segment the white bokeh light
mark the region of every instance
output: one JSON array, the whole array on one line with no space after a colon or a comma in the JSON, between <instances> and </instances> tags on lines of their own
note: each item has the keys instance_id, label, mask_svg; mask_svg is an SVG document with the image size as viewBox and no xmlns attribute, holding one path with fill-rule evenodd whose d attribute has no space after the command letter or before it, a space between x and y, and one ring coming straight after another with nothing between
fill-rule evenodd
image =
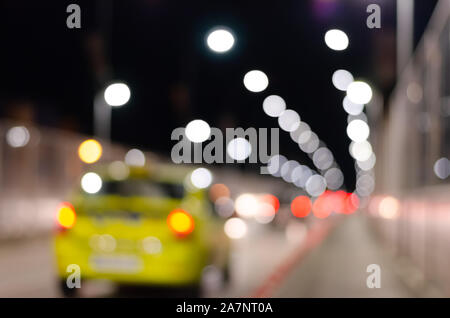
<instances>
[{"instance_id":1,"label":"white bokeh light","mask_svg":"<svg viewBox=\"0 0 450 318\"><path fill-rule=\"evenodd\" d=\"M332 76L332 82L335 87L339 90L344 91L346 91L348 87L354 80L353 75L349 72L345 70L341 69L335 71Z\"/></svg>"},{"instance_id":2,"label":"white bokeh light","mask_svg":"<svg viewBox=\"0 0 450 318\"><path fill-rule=\"evenodd\" d=\"M282 178L287 182L291 182L295 181L292 179L294 169L298 167L300 165L297 161L293 160L289 160L282 165L280 172Z\"/></svg>"},{"instance_id":3,"label":"white bokeh light","mask_svg":"<svg viewBox=\"0 0 450 318\"><path fill-rule=\"evenodd\" d=\"M306 183L308 180L313 174L311 170L307 166L303 165L302 165L298 167L293 172L295 180L295 184L296 186L301 188L305 188L306 184Z\"/></svg>"},{"instance_id":4,"label":"white bokeh light","mask_svg":"<svg viewBox=\"0 0 450 318\"><path fill-rule=\"evenodd\" d=\"M326 181L328 188L332 190L336 190L340 188L343 184L344 178L343 174L341 170L337 168L331 168L325 172L324 177Z\"/></svg>"},{"instance_id":5,"label":"white bokeh light","mask_svg":"<svg viewBox=\"0 0 450 318\"><path fill-rule=\"evenodd\" d=\"M217 28L209 33L207 37L207 44L209 48L213 51L217 53L224 53L228 51L234 46L235 40L233 35L231 32L224 28Z\"/></svg>"},{"instance_id":6,"label":"white bokeh light","mask_svg":"<svg viewBox=\"0 0 450 318\"><path fill-rule=\"evenodd\" d=\"M320 196L326 189L327 185L325 178L319 175L311 175L313 176L309 177L306 183L305 189L309 195L316 197Z\"/></svg>"},{"instance_id":7,"label":"white bokeh light","mask_svg":"<svg viewBox=\"0 0 450 318\"><path fill-rule=\"evenodd\" d=\"M259 70L252 70L245 74L244 79L243 78L244 85L249 91L254 92L260 92L264 91L267 87L269 83L269 82L268 78L266 74Z\"/></svg>"},{"instance_id":8,"label":"white bokeh light","mask_svg":"<svg viewBox=\"0 0 450 318\"><path fill-rule=\"evenodd\" d=\"M223 218L227 218L232 216L234 212L234 202L231 198L225 197L219 197L214 203L216 212Z\"/></svg>"},{"instance_id":9,"label":"white bokeh light","mask_svg":"<svg viewBox=\"0 0 450 318\"><path fill-rule=\"evenodd\" d=\"M356 191L359 195L363 197L368 196L373 192L375 186L375 182L374 177L368 174L363 174L358 177L356 183Z\"/></svg>"},{"instance_id":10,"label":"white bokeh light","mask_svg":"<svg viewBox=\"0 0 450 318\"><path fill-rule=\"evenodd\" d=\"M208 187L212 184L213 177L211 173L208 169L204 168L197 168L191 173L190 180L192 184L193 185L197 188L199 189L203 189Z\"/></svg>"},{"instance_id":11,"label":"white bokeh light","mask_svg":"<svg viewBox=\"0 0 450 318\"><path fill-rule=\"evenodd\" d=\"M185 130L186 137L192 142L196 143L200 143L206 141L209 137L211 133L211 129L208 123L202 120L197 119L188 123Z\"/></svg>"},{"instance_id":12,"label":"white bokeh light","mask_svg":"<svg viewBox=\"0 0 450 318\"><path fill-rule=\"evenodd\" d=\"M247 225L242 219L238 218L230 218L225 222L224 226L224 230L227 236L232 239L238 239L242 238L246 235L247 231Z\"/></svg>"},{"instance_id":13,"label":"white bokeh light","mask_svg":"<svg viewBox=\"0 0 450 318\"><path fill-rule=\"evenodd\" d=\"M306 142L309 137L310 133L309 135L307 132L310 132L310 128L308 124L302 121L301 121L298 126L297 129L291 132L290 131L290 136L294 142L298 143L302 143ZM306 132L307 134L303 134Z\"/></svg>"},{"instance_id":14,"label":"white bokeh light","mask_svg":"<svg viewBox=\"0 0 450 318\"><path fill-rule=\"evenodd\" d=\"M255 216L258 211L259 205L259 201L257 197L255 195L246 193L242 194L236 198L235 203L235 209L237 214L242 217L247 218L251 218L251 217Z\"/></svg>"},{"instance_id":15,"label":"white bokeh light","mask_svg":"<svg viewBox=\"0 0 450 318\"><path fill-rule=\"evenodd\" d=\"M359 142L366 140L369 136L370 132L369 126L363 121L358 119L350 122L347 126L347 127L346 131L348 136L352 141Z\"/></svg>"},{"instance_id":16,"label":"white bokeh light","mask_svg":"<svg viewBox=\"0 0 450 318\"><path fill-rule=\"evenodd\" d=\"M281 176L281 168L286 161L287 163L287 159L285 156L281 155L273 155L269 160L267 164L267 168L268 172L274 176L279 177Z\"/></svg>"},{"instance_id":17,"label":"white bokeh light","mask_svg":"<svg viewBox=\"0 0 450 318\"><path fill-rule=\"evenodd\" d=\"M285 110L278 118L279 127L285 131L290 132L296 131L295 130L299 127L300 123L300 117L298 113L296 111L288 109L289 110Z\"/></svg>"},{"instance_id":18,"label":"white bokeh light","mask_svg":"<svg viewBox=\"0 0 450 318\"><path fill-rule=\"evenodd\" d=\"M325 35L325 42L328 47L334 50L339 51L345 50L348 47L349 41L348 37L345 32L342 31L337 29L332 29L328 31L327 31Z\"/></svg>"},{"instance_id":19,"label":"white bokeh light","mask_svg":"<svg viewBox=\"0 0 450 318\"><path fill-rule=\"evenodd\" d=\"M321 147L314 152L313 157L313 162L314 164L318 169L325 170L327 169L333 164L334 160L333 156L331 152L328 148L322 147Z\"/></svg>"},{"instance_id":20,"label":"white bokeh light","mask_svg":"<svg viewBox=\"0 0 450 318\"><path fill-rule=\"evenodd\" d=\"M116 83L109 85L105 90L104 94L104 98L107 104L111 106L121 106L125 104L129 101L131 94L129 87L126 84L122 83Z\"/></svg>"},{"instance_id":21,"label":"white bokeh light","mask_svg":"<svg viewBox=\"0 0 450 318\"><path fill-rule=\"evenodd\" d=\"M28 130L26 127L22 126L16 126L9 129L6 134L6 140L9 146L13 147L14 148L18 148L23 147L27 145L30 139L30 135Z\"/></svg>"},{"instance_id":22,"label":"white bokeh light","mask_svg":"<svg viewBox=\"0 0 450 318\"><path fill-rule=\"evenodd\" d=\"M252 149L250 142L244 138L240 137L233 139L228 143L227 148L227 152L230 157L235 160L244 160L246 159L250 156Z\"/></svg>"},{"instance_id":23,"label":"white bokeh light","mask_svg":"<svg viewBox=\"0 0 450 318\"><path fill-rule=\"evenodd\" d=\"M143 152L141 150L137 149L130 149L125 156L125 163L130 166L134 166L143 167L145 164L145 156Z\"/></svg>"},{"instance_id":24,"label":"white bokeh light","mask_svg":"<svg viewBox=\"0 0 450 318\"><path fill-rule=\"evenodd\" d=\"M350 145L350 153L352 157L358 161L365 161L369 159L373 153L371 145L368 141L363 141L361 142L352 142Z\"/></svg>"},{"instance_id":25,"label":"white bokeh light","mask_svg":"<svg viewBox=\"0 0 450 318\"><path fill-rule=\"evenodd\" d=\"M320 143L320 141L318 137L315 133L311 132L305 132L299 137L301 138L303 134L309 134L309 137L306 142L302 143L299 144L300 149L305 152L308 153L313 153L319 147Z\"/></svg>"},{"instance_id":26,"label":"white bokeh light","mask_svg":"<svg viewBox=\"0 0 450 318\"><path fill-rule=\"evenodd\" d=\"M350 115L357 115L361 114L364 108L364 105L362 104L357 104L352 102L348 97L349 96L345 96L343 100L343 107L346 112Z\"/></svg>"},{"instance_id":27,"label":"white bokeh light","mask_svg":"<svg viewBox=\"0 0 450 318\"><path fill-rule=\"evenodd\" d=\"M267 97L266 97L263 102L263 109L265 113L269 116L273 117L277 117L281 115L285 110L286 108L286 104L283 98L277 95L271 95Z\"/></svg>"},{"instance_id":28,"label":"white bokeh light","mask_svg":"<svg viewBox=\"0 0 450 318\"><path fill-rule=\"evenodd\" d=\"M84 175L81 180L81 186L84 191L90 194L94 194L101 190L102 185L102 181L101 177L97 174L93 172L89 172Z\"/></svg>"},{"instance_id":29,"label":"white bokeh light","mask_svg":"<svg viewBox=\"0 0 450 318\"><path fill-rule=\"evenodd\" d=\"M448 159L444 157L442 157L435 162L433 166L433 170L436 176L441 179L446 179L450 174L450 163Z\"/></svg>"},{"instance_id":30,"label":"white bokeh light","mask_svg":"<svg viewBox=\"0 0 450 318\"><path fill-rule=\"evenodd\" d=\"M259 203L259 207L257 212L254 217L254 218L258 223L263 224L267 224L271 222L274 219L276 212L273 206L273 205L270 204L266 202Z\"/></svg>"},{"instance_id":31,"label":"white bokeh light","mask_svg":"<svg viewBox=\"0 0 450 318\"><path fill-rule=\"evenodd\" d=\"M351 102L355 103L356 104L365 104L369 103L372 98L373 93L371 87L366 83L362 81L354 81L348 86L347 91L347 95Z\"/></svg>"},{"instance_id":32,"label":"white bokeh light","mask_svg":"<svg viewBox=\"0 0 450 318\"><path fill-rule=\"evenodd\" d=\"M372 169L375 165L376 161L376 157L374 153L372 153L370 157L367 160L363 161L356 161L356 163L359 168L360 169L364 171L368 171Z\"/></svg>"}]
</instances>

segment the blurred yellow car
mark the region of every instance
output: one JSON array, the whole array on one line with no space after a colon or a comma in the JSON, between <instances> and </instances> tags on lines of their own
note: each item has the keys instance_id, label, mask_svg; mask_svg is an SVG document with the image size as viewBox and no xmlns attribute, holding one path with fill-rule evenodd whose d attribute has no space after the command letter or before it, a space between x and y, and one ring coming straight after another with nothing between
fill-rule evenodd
<instances>
[{"instance_id":1,"label":"blurred yellow car","mask_svg":"<svg viewBox=\"0 0 450 318\"><path fill-rule=\"evenodd\" d=\"M57 229L55 236L55 249L58 273L62 290L66 296L74 295L77 289L68 287L66 280L71 273L68 269L71 264L79 265L82 280L105 279L124 285L142 285L178 287L185 287L196 292L192 295L197 296L202 277L202 270L210 264L221 270L225 278L228 277L228 258L229 242L223 230L223 223L214 213L206 189L197 189L186 183L188 175L174 177L172 171L179 168L169 167L168 173L150 172L143 168L134 168L123 165L120 180L116 172L104 168L84 175L80 187L68 202L62 203L57 213Z\"/></svg>"}]
</instances>

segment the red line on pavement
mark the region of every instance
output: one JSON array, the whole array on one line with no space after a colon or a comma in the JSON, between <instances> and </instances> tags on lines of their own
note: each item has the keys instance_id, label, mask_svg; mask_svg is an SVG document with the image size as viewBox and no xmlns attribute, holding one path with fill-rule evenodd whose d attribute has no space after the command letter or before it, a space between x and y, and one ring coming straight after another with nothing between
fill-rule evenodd
<instances>
[{"instance_id":1,"label":"red line on pavement","mask_svg":"<svg viewBox=\"0 0 450 318\"><path fill-rule=\"evenodd\" d=\"M309 252L323 241L331 229L336 224L336 220L324 220L315 224L314 224L308 232L304 241L270 274L260 287L259 287L252 293L250 297L255 298L259 298L270 297L274 290L281 285L282 282L292 270L297 265L302 261Z\"/></svg>"}]
</instances>

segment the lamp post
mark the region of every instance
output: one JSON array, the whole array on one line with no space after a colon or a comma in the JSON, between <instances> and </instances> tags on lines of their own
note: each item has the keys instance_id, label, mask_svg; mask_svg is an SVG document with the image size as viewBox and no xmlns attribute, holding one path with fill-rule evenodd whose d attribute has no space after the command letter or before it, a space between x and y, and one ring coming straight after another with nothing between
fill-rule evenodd
<instances>
[{"instance_id":1,"label":"lamp post","mask_svg":"<svg viewBox=\"0 0 450 318\"><path fill-rule=\"evenodd\" d=\"M95 96L94 101L94 131L95 135L109 142L111 137L111 123L112 107L120 107L124 105L129 101L131 94L129 87L126 84L117 82L109 85L105 90L100 92Z\"/></svg>"}]
</instances>

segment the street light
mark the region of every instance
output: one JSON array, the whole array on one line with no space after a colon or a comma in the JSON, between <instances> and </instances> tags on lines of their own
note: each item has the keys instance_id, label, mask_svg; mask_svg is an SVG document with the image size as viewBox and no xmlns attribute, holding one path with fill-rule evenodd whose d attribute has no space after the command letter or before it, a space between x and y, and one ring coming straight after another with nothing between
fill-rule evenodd
<instances>
[{"instance_id":1,"label":"street light","mask_svg":"<svg viewBox=\"0 0 450 318\"><path fill-rule=\"evenodd\" d=\"M118 106L122 106L128 102L130 98L131 94L129 87L126 84L122 83L115 83L110 85L105 89L104 94L104 98L106 102L109 106L117 107Z\"/></svg>"},{"instance_id":2,"label":"street light","mask_svg":"<svg viewBox=\"0 0 450 318\"><path fill-rule=\"evenodd\" d=\"M106 140L110 140L111 130L111 107L118 107L122 106L128 102L131 96L131 92L129 88L126 84L119 82L110 84L104 91L99 92L96 96L94 100L94 131L95 135L102 138Z\"/></svg>"},{"instance_id":3,"label":"street light","mask_svg":"<svg viewBox=\"0 0 450 318\"><path fill-rule=\"evenodd\" d=\"M207 37L207 41L206 41L209 48L213 51L217 53L224 53L230 50L234 45L235 40L233 35L231 32L224 28L216 28L216 29L210 32Z\"/></svg>"},{"instance_id":4,"label":"street light","mask_svg":"<svg viewBox=\"0 0 450 318\"><path fill-rule=\"evenodd\" d=\"M259 70L253 70L246 73L243 80L244 84L245 87L250 91L255 93L264 91L267 87L269 83L269 81L267 75L263 72Z\"/></svg>"},{"instance_id":5,"label":"street light","mask_svg":"<svg viewBox=\"0 0 450 318\"><path fill-rule=\"evenodd\" d=\"M349 41L348 37L345 32L342 31L337 29L332 29L328 31L327 31L325 35L325 42L328 47L334 50L339 51L345 50L348 47Z\"/></svg>"}]
</instances>

